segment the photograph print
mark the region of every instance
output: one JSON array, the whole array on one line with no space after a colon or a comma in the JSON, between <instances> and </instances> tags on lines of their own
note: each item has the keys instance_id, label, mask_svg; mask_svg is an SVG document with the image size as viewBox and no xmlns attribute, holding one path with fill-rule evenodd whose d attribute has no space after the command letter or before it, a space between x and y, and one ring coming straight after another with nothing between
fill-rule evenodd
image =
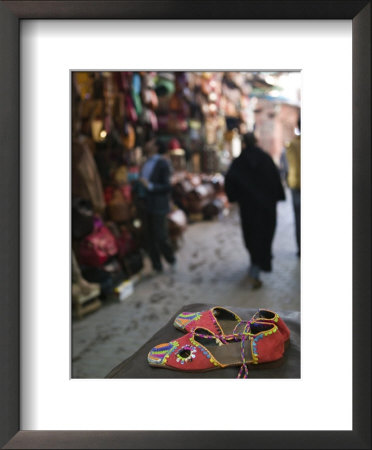
<instances>
[{"instance_id":1,"label":"photograph print","mask_svg":"<svg viewBox=\"0 0 372 450\"><path fill-rule=\"evenodd\" d=\"M71 71L71 353L71 378L300 378L300 345L301 189L301 73L297 71L196 72L164 71Z\"/></svg>"}]
</instances>

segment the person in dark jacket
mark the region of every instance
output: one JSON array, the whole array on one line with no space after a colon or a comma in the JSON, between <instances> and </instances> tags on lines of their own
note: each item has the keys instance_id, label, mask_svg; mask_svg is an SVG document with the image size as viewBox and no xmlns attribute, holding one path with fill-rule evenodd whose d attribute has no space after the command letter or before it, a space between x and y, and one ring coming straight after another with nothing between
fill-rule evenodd
<instances>
[{"instance_id":1,"label":"person in dark jacket","mask_svg":"<svg viewBox=\"0 0 372 450\"><path fill-rule=\"evenodd\" d=\"M175 267L176 260L171 242L169 238L167 216L170 210L170 199L171 187L170 178L172 169L170 162L165 156L168 150L165 144L160 139L152 139L147 143L145 148L148 158L142 168L140 181L144 187L146 191L144 206L145 212L145 226L147 238L147 250L152 263L153 269L158 272L162 272L163 268L161 256L173 267Z\"/></svg>"},{"instance_id":2,"label":"person in dark jacket","mask_svg":"<svg viewBox=\"0 0 372 450\"><path fill-rule=\"evenodd\" d=\"M254 289L263 286L260 277L260 271L270 272L272 268L272 243L276 225L276 202L285 199L285 196L278 169L270 156L257 146L257 141L253 133L248 133L243 136L242 153L233 161L226 174L225 181L225 190L230 202L237 202L239 205L242 231L245 244L250 256L251 263L249 273Z\"/></svg>"}]
</instances>

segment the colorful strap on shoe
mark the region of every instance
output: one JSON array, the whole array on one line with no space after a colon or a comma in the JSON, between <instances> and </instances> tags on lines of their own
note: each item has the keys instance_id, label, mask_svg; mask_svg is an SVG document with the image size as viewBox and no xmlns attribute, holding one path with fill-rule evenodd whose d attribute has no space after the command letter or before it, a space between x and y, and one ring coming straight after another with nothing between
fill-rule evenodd
<instances>
[{"instance_id":1,"label":"colorful strap on shoe","mask_svg":"<svg viewBox=\"0 0 372 450\"><path fill-rule=\"evenodd\" d=\"M241 353L242 363L243 363L239 371L237 378L241 378L241 376L244 370L244 375L243 377L244 379L248 377L248 370L247 363L245 357L245 343L249 336L250 326L251 325L250 321L247 321L247 323L242 333L241 334Z\"/></svg>"},{"instance_id":2,"label":"colorful strap on shoe","mask_svg":"<svg viewBox=\"0 0 372 450\"><path fill-rule=\"evenodd\" d=\"M207 335L202 333L194 332L194 336L197 336L203 338L219 340L225 344L230 340L241 340L241 353L242 365L239 371L237 378L241 378L243 372L244 370L244 379L248 377L248 371L247 362L245 358L245 343L249 338L250 331L251 321L242 321L234 328L234 332L238 325L242 323L246 323L245 327L241 333L235 333L228 335Z\"/></svg>"}]
</instances>

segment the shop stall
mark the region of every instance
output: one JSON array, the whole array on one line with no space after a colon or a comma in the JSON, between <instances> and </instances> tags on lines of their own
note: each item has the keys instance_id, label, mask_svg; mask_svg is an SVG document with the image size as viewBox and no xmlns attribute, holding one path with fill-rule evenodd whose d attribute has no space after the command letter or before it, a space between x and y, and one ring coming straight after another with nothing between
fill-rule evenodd
<instances>
[{"instance_id":1,"label":"shop stall","mask_svg":"<svg viewBox=\"0 0 372 450\"><path fill-rule=\"evenodd\" d=\"M268 100L264 98L274 85L264 80L264 74L251 72L116 72L72 72L72 135L71 158L72 200L72 250L76 275L73 279L72 297L75 317L81 317L87 312L98 309L104 300L112 298L123 300L131 294L143 271L146 252L138 182L140 171L146 156L144 151L145 143L155 137L160 139L167 145L173 170L172 179L171 210L168 216L169 233L175 250L182 244L184 233L188 225L199 220L216 220L229 212L229 205L224 190L224 174L233 158L239 155L241 148L240 134L252 130L263 114L273 114L270 131L259 127L257 131L263 145L270 152L277 147L278 138L271 146L271 135L282 136L283 122L279 113L283 101ZM288 106L296 122L298 108Z\"/></svg>"}]
</instances>

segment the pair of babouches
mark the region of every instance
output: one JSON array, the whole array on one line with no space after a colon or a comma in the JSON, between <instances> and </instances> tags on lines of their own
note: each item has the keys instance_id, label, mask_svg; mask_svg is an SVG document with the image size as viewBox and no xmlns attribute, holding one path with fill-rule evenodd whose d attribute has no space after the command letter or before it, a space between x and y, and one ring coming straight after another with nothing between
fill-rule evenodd
<instances>
[{"instance_id":1,"label":"pair of babouches","mask_svg":"<svg viewBox=\"0 0 372 450\"><path fill-rule=\"evenodd\" d=\"M282 360L290 338L290 330L277 313L266 309L259 309L250 320L243 320L235 313L223 307L216 306L208 310L199 312L183 312L177 316L174 322L174 326L186 334L181 337L166 343L155 346L148 354L148 362L150 366L190 372L201 372L233 366L241 366L237 378L247 378L249 366L262 364L262 367L272 367Z\"/></svg>"}]
</instances>

